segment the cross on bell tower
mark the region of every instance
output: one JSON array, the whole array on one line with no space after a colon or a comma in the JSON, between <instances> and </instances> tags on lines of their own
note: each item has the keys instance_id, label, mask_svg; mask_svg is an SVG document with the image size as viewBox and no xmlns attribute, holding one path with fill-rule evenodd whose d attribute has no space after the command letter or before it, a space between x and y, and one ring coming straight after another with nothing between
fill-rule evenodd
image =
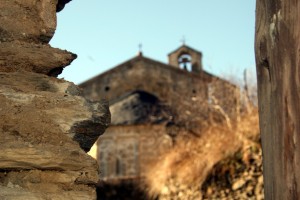
<instances>
[{"instance_id":1,"label":"cross on bell tower","mask_svg":"<svg viewBox=\"0 0 300 200\"><path fill-rule=\"evenodd\" d=\"M185 36L182 36L182 39L179 41L183 44L181 45L184 45L186 44L186 40Z\"/></svg>"},{"instance_id":2,"label":"cross on bell tower","mask_svg":"<svg viewBox=\"0 0 300 200\"><path fill-rule=\"evenodd\" d=\"M138 48L139 48L138 55L138 56L142 56L143 55L142 52L142 43L139 43Z\"/></svg>"}]
</instances>

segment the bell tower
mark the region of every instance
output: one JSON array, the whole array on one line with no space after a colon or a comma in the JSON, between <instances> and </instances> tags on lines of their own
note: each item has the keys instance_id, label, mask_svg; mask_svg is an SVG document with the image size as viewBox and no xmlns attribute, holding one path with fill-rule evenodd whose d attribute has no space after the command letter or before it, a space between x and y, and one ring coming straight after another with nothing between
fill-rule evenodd
<instances>
[{"instance_id":1,"label":"bell tower","mask_svg":"<svg viewBox=\"0 0 300 200\"><path fill-rule=\"evenodd\" d=\"M174 51L168 54L169 61L169 65L186 70L192 72L199 73L203 70L202 67L202 53L184 44L183 45Z\"/></svg>"}]
</instances>

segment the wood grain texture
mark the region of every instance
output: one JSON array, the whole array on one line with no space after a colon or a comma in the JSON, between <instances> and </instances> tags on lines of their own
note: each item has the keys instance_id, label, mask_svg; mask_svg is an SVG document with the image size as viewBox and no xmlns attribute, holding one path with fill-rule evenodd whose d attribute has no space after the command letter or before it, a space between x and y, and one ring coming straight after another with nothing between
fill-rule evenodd
<instances>
[{"instance_id":1,"label":"wood grain texture","mask_svg":"<svg viewBox=\"0 0 300 200\"><path fill-rule=\"evenodd\" d=\"M300 67L300 0L257 0L256 9L256 21L255 48L257 68L259 106L261 135L262 139L265 192L265 199L299 199L300 195L300 151L299 147L300 135L300 75L299 71Z\"/></svg>"}]
</instances>

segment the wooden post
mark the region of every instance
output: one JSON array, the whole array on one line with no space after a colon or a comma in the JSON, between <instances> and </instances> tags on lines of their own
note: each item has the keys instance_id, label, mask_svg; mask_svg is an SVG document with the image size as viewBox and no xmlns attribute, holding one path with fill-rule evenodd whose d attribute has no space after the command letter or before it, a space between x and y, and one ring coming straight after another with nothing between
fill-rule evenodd
<instances>
[{"instance_id":1,"label":"wooden post","mask_svg":"<svg viewBox=\"0 0 300 200\"><path fill-rule=\"evenodd\" d=\"M265 199L270 200L274 199L279 200L295 200L300 199L300 0L257 0L256 9L256 19L255 48L257 69L260 122L261 135L262 139L265 192Z\"/></svg>"}]
</instances>

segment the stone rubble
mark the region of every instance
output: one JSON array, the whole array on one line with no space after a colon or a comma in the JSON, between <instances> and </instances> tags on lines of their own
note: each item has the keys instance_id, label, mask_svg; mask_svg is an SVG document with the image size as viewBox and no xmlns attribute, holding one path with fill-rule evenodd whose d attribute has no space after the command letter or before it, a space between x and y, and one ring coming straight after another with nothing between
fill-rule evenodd
<instances>
[{"instance_id":1,"label":"stone rubble","mask_svg":"<svg viewBox=\"0 0 300 200\"><path fill-rule=\"evenodd\" d=\"M247 200L263 200L264 198L263 180L262 167L262 151L260 145L255 143L243 151L240 151L233 156L222 161L214 167L211 174L207 179L202 188L203 195L203 199L217 199L232 200L236 199Z\"/></svg>"},{"instance_id":2,"label":"stone rubble","mask_svg":"<svg viewBox=\"0 0 300 200\"><path fill-rule=\"evenodd\" d=\"M174 179L169 179L159 195L159 200L235 200L263 200L264 196L262 168L262 163L261 148L257 143L245 151L244 152L240 151L233 156L221 161L213 168L211 173L203 184L201 189L196 185L190 186L180 184ZM247 155L249 160L242 159L242 154Z\"/></svg>"},{"instance_id":3,"label":"stone rubble","mask_svg":"<svg viewBox=\"0 0 300 200\"><path fill-rule=\"evenodd\" d=\"M258 110L254 108L251 112L244 114L233 128L227 128L221 125L213 127L206 132L203 132L202 136L197 138L190 137L182 138L176 147L162 158L160 163L152 166L147 177L145 191L156 199L200 200L205 199L223 200L264 199L264 192L262 166L262 151L260 143L260 139L258 121Z\"/></svg>"}]
</instances>

